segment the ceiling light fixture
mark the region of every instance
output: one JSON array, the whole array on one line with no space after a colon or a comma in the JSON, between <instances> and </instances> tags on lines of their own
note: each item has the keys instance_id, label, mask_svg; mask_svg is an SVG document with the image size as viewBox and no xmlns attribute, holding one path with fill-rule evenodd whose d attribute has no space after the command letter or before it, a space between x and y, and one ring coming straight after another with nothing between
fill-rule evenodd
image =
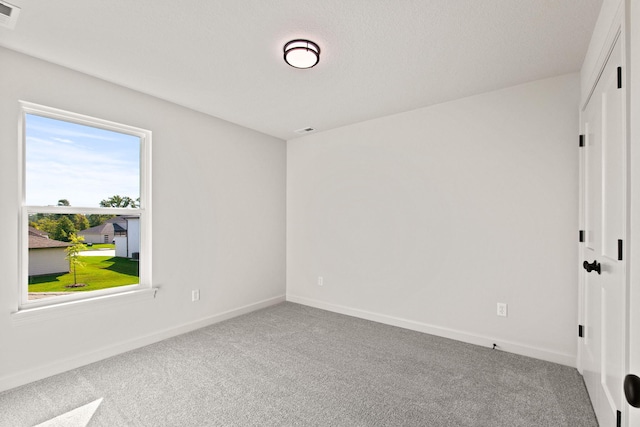
<instances>
[{"instance_id":1,"label":"ceiling light fixture","mask_svg":"<svg viewBox=\"0 0 640 427\"><path fill-rule=\"evenodd\" d=\"M286 63L295 68L303 69L312 68L319 62L320 50L319 46L315 43L311 41L302 39L297 39L288 42L284 46L284 59Z\"/></svg>"}]
</instances>

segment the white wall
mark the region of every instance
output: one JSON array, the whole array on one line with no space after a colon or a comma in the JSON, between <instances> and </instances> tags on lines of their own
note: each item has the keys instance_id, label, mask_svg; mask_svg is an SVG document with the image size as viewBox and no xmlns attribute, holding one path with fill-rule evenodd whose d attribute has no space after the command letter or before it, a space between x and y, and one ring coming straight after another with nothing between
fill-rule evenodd
<instances>
[{"instance_id":1,"label":"white wall","mask_svg":"<svg viewBox=\"0 0 640 427\"><path fill-rule=\"evenodd\" d=\"M129 218L127 221L127 237L126 235L127 242L126 246L128 251L127 256L128 258L132 258L134 253L140 253L140 220L137 218Z\"/></svg>"},{"instance_id":2,"label":"white wall","mask_svg":"<svg viewBox=\"0 0 640 427\"><path fill-rule=\"evenodd\" d=\"M284 299L285 287L285 198L286 146L285 142L68 69L0 48L0 221L4 230L0 245L0 268L3 278L0 288L0 390L214 321ZM28 101L151 130L153 135L153 282L159 289L156 298L79 312L41 322L14 323L12 313L18 300L18 219L19 215L18 172L18 100ZM191 303L191 289L200 289L201 301Z\"/></svg>"},{"instance_id":3,"label":"white wall","mask_svg":"<svg viewBox=\"0 0 640 427\"><path fill-rule=\"evenodd\" d=\"M65 248L61 247L62 248L50 248L30 249L28 253L29 261L28 272L29 276L62 273L69 272L69 261L65 258L67 254Z\"/></svg>"},{"instance_id":4,"label":"white wall","mask_svg":"<svg viewBox=\"0 0 640 427\"><path fill-rule=\"evenodd\" d=\"M138 218L129 218L124 226L127 230L127 235L123 236L114 236L115 246L115 252L117 257L132 258L134 252L140 253L140 223Z\"/></svg>"},{"instance_id":5,"label":"white wall","mask_svg":"<svg viewBox=\"0 0 640 427\"><path fill-rule=\"evenodd\" d=\"M128 258L127 237L128 236L114 236L115 248L115 256L117 257Z\"/></svg>"},{"instance_id":6,"label":"white wall","mask_svg":"<svg viewBox=\"0 0 640 427\"><path fill-rule=\"evenodd\" d=\"M104 235L98 234L83 234L81 231L77 234L84 237L84 243L101 244L105 243L105 240ZM107 238L107 243L109 243L113 240L113 236L111 239Z\"/></svg>"},{"instance_id":7,"label":"white wall","mask_svg":"<svg viewBox=\"0 0 640 427\"><path fill-rule=\"evenodd\" d=\"M578 111L580 83L577 73L544 80L299 138L287 142L287 299L302 303L485 345L498 344L502 349L575 366L577 310ZM508 303L508 318L496 317L496 302ZM318 275L324 277L323 287L317 284Z\"/></svg>"}]
</instances>

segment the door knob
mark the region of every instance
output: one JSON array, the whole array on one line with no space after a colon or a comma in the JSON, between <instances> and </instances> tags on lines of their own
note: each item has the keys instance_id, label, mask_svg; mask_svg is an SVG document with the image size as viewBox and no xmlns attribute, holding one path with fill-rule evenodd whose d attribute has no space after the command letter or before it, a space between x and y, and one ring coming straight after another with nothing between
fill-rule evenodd
<instances>
[{"instance_id":1,"label":"door knob","mask_svg":"<svg viewBox=\"0 0 640 427\"><path fill-rule=\"evenodd\" d=\"M596 271L600 276L601 272L601 264L596 261L598 260L594 260L593 263L588 263L588 261L584 261L583 264L583 268L589 273L592 271Z\"/></svg>"},{"instance_id":2,"label":"door knob","mask_svg":"<svg viewBox=\"0 0 640 427\"><path fill-rule=\"evenodd\" d=\"M624 384L624 392L628 403L636 408L640 408L640 379L637 375L630 374L625 377Z\"/></svg>"}]
</instances>

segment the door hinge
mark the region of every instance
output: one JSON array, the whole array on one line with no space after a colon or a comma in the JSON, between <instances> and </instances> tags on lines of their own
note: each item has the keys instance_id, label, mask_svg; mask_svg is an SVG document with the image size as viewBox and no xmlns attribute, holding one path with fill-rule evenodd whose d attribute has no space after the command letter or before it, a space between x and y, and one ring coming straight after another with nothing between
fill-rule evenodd
<instances>
[{"instance_id":1,"label":"door hinge","mask_svg":"<svg viewBox=\"0 0 640 427\"><path fill-rule=\"evenodd\" d=\"M622 427L622 415L621 411L617 410L616 413L617 418L616 425L618 427Z\"/></svg>"},{"instance_id":2,"label":"door hinge","mask_svg":"<svg viewBox=\"0 0 640 427\"><path fill-rule=\"evenodd\" d=\"M578 325L578 336L581 338L585 337L584 336L584 330L583 325Z\"/></svg>"},{"instance_id":3,"label":"door hinge","mask_svg":"<svg viewBox=\"0 0 640 427\"><path fill-rule=\"evenodd\" d=\"M623 260L623 241L624 240L620 239L618 241L618 259L619 261Z\"/></svg>"},{"instance_id":4,"label":"door hinge","mask_svg":"<svg viewBox=\"0 0 640 427\"><path fill-rule=\"evenodd\" d=\"M622 88L622 67L618 67L617 70L617 88L620 89Z\"/></svg>"},{"instance_id":5,"label":"door hinge","mask_svg":"<svg viewBox=\"0 0 640 427\"><path fill-rule=\"evenodd\" d=\"M585 241L585 231L583 230L579 230L579 242L581 242L581 243Z\"/></svg>"},{"instance_id":6,"label":"door hinge","mask_svg":"<svg viewBox=\"0 0 640 427\"><path fill-rule=\"evenodd\" d=\"M584 147L584 135L580 134L582 135L579 135L579 147Z\"/></svg>"}]
</instances>

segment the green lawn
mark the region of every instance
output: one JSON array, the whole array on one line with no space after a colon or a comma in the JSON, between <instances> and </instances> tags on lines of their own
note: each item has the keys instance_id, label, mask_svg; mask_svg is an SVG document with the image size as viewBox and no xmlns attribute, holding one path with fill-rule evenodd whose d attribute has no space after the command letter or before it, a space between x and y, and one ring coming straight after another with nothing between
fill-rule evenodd
<instances>
[{"instance_id":1,"label":"green lawn","mask_svg":"<svg viewBox=\"0 0 640 427\"><path fill-rule=\"evenodd\" d=\"M90 247L88 244L84 244L87 246L87 251L96 250L101 250L108 249L112 250L115 249L115 244L92 244Z\"/></svg>"},{"instance_id":2,"label":"green lawn","mask_svg":"<svg viewBox=\"0 0 640 427\"><path fill-rule=\"evenodd\" d=\"M31 277L29 280L29 292L59 292L82 291L92 291L102 289L139 283L138 270L139 262L125 258L113 257L92 256L82 257L81 255L80 259L85 266L77 268L77 279L78 283L86 283L88 286L73 288L69 288L65 286L73 283L73 273L68 273L62 274Z\"/></svg>"}]
</instances>

